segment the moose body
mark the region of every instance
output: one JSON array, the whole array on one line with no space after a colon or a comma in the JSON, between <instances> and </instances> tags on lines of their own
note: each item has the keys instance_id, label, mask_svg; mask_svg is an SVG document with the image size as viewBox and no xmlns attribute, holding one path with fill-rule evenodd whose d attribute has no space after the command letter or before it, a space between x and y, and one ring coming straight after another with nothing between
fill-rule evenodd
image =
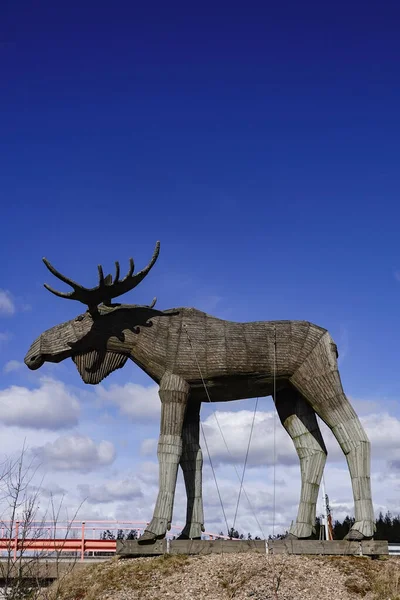
<instances>
[{"instance_id":1,"label":"moose body","mask_svg":"<svg viewBox=\"0 0 400 600\"><path fill-rule=\"evenodd\" d=\"M159 472L159 491L152 519L139 541L147 544L164 537L171 523L178 466L183 470L187 495L187 518L181 537L195 539L200 537L204 527L202 492L202 454L199 442L200 407L203 401L227 401L272 395L281 421L293 441L300 460L302 481L300 501L297 518L290 531L291 536L304 539L313 536L319 487L326 459L326 450L316 418L316 413L330 427L347 458L353 489L355 508L355 523L348 535L349 539L372 538L375 528L370 485L370 444L358 418L344 393L337 366L337 348L327 330L305 321L275 321L236 323L216 318L193 308L181 308L159 311L152 306L112 305L110 299L130 289L147 274L158 255L158 245L151 261L143 271L133 276L133 260L127 277L119 282L119 264L114 282L99 269L99 287L89 290L64 277L45 261L52 273L73 287L74 291L68 295L48 288L55 294L85 302L89 309L75 319L52 328L35 340L25 358L26 364L32 369L39 368L45 361L58 362L68 357L73 359L85 383L96 384L131 359L157 383L162 404L160 434L158 446Z\"/></svg>"}]
</instances>

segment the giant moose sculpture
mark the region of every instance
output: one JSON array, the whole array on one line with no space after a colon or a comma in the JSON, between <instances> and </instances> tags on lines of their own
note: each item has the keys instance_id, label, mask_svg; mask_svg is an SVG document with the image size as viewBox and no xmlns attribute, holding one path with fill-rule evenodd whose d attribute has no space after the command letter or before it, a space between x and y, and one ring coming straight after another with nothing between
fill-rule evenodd
<instances>
[{"instance_id":1,"label":"giant moose sculpture","mask_svg":"<svg viewBox=\"0 0 400 600\"><path fill-rule=\"evenodd\" d=\"M212 401L227 401L272 395L282 424L292 439L300 460L301 472L301 494L297 518L290 530L290 536L305 539L313 536L318 493L327 453L316 418L317 413L332 431L346 456L351 478L355 510L355 523L346 538L354 540L372 538L375 530L370 484L370 444L362 426L343 390L337 365L337 348L327 330L305 321L274 321L239 323L218 319L193 308L181 308L159 311L154 308L155 300L148 306L117 304L110 301L136 287L150 271L158 256L160 245L158 241L153 256L147 267L135 274L132 258L128 274L121 281L118 261L114 279L99 267L99 282L96 288L86 288L61 274L44 258L44 263L53 275L73 288L73 292L58 292L45 284L48 290L60 297L79 301L88 307L87 311L72 320L45 331L34 341L25 358L26 365L31 369L38 369L46 361L57 363L71 356L85 384L96 384L131 359L158 384L162 408L158 448L159 472L159 490L152 520L139 541L147 544L164 537L171 523L178 466L182 467L187 494L187 520L180 537L195 539L200 537L204 527L202 492L202 454L199 442L200 405L207 400L206 388Z\"/></svg>"}]
</instances>

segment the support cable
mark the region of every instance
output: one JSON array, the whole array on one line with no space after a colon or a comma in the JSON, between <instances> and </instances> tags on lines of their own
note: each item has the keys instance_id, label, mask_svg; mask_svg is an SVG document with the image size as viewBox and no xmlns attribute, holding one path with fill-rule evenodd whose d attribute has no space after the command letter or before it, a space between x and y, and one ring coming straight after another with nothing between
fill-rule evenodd
<instances>
[{"instance_id":1,"label":"support cable","mask_svg":"<svg viewBox=\"0 0 400 600\"><path fill-rule=\"evenodd\" d=\"M253 415L250 434L246 453L241 482L238 497L234 518L233 524L233 528L235 528L235 525L239 506L244 479L248 458L251 442L254 426L258 403L259 398L257 397Z\"/></svg>"},{"instance_id":2,"label":"support cable","mask_svg":"<svg viewBox=\"0 0 400 600\"><path fill-rule=\"evenodd\" d=\"M186 325L182 327L184 327L191 349L193 353L200 376L206 395L208 401L211 405L212 403L209 392L207 387L198 361L197 356L195 351ZM215 419L222 438L230 458L232 459L232 463L238 479L241 483L241 479L226 441L225 437L223 433L218 419L215 410L212 410ZM260 531L265 539L265 535L246 491L243 486L243 492L247 500L249 505ZM204 435L204 430L202 427L203 437Z\"/></svg>"},{"instance_id":3,"label":"support cable","mask_svg":"<svg viewBox=\"0 0 400 600\"><path fill-rule=\"evenodd\" d=\"M200 426L205 445L209 460L214 479L219 499L227 530L229 533L229 528L227 519L223 503L216 476L214 467L212 461L211 456L208 445L205 435L204 429L202 424L200 420Z\"/></svg>"}]
</instances>

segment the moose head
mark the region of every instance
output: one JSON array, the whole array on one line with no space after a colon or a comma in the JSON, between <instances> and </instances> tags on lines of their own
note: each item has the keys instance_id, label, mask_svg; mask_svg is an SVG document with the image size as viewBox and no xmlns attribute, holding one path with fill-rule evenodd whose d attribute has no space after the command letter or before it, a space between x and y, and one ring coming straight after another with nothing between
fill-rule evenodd
<instances>
[{"instance_id":1,"label":"moose head","mask_svg":"<svg viewBox=\"0 0 400 600\"><path fill-rule=\"evenodd\" d=\"M65 283L72 286L73 292L60 292L45 284L44 285L49 291L59 297L78 301L87 306L87 310L74 319L56 326L42 333L32 344L24 360L26 365L32 370L40 368L46 361L57 363L71 356L84 382L94 384L98 383L113 371L124 366L135 344L140 327L151 327L150 317L164 314L154 308L156 297L149 306L113 304L112 300L135 288L151 270L159 255L160 244L158 241L148 266L134 275L134 262L131 257L128 274L120 281L120 264L115 262L116 272L114 278L110 275L104 276L102 265L98 266L99 283L95 288L86 288L56 270L47 259L43 257L43 262L52 274Z\"/></svg>"}]
</instances>

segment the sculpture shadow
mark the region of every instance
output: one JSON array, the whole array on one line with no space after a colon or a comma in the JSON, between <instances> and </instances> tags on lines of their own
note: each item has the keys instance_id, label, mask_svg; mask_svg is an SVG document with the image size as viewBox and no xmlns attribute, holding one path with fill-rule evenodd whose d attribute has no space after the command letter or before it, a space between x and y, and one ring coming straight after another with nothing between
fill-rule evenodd
<instances>
[{"instance_id":1,"label":"sculpture shadow","mask_svg":"<svg viewBox=\"0 0 400 600\"><path fill-rule=\"evenodd\" d=\"M95 350L96 354L90 366L86 365L86 372L96 372L104 362L108 352L107 347L107 343L111 337L116 337L122 344L127 341L127 331L131 332L136 335L139 335L142 328L149 328L153 326L152 318L157 317L171 317L179 314L179 311L161 311L153 308L140 306L116 306L100 308L98 313L94 315L90 329L77 342L67 342L72 351L72 358ZM120 366L126 363L127 356Z\"/></svg>"}]
</instances>

